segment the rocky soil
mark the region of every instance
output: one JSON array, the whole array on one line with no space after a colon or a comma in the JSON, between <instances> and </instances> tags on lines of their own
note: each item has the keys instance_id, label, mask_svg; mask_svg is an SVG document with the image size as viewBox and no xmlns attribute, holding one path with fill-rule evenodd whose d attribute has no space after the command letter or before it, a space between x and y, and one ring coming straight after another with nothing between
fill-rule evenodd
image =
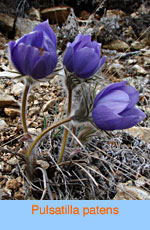
<instances>
[{"instance_id":1,"label":"rocky soil","mask_svg":"<svg viewBox=\"0 0 150 230\"><path fill-rule=\"evenodd\" d=\"M17 1L1 1L0 6L0 132L0 199L141 199L150 199L150 26L150 6L149 1L120 0L96 1L73 1L56 1L51 6L51 1ZM146 119L137 126L125 131L118 131L106 133L102 132L98 132L88 138L84 132L80 133L80 128L78 131L78 143L70 136L64 160L60 165L56 164L61 143L63 128L62 126L47 136L40 142L35 151L36 163L35 176L33 180L29 179L26 170L26 165L24 157L28 147L28 137L24 136L20 116L20 111L21 97L24 86L24 81L12 78L17 75L8 71L13 69L8 60L6 45L10 40L18 38L24 34L31 32L37 23L49 17L49 22L56 33L58 41L58 51L61 60L67 41L72 41L79 32L86 34L92 34L93 38L102 44L102 54L107 56L107 60L101 73L98 73L99 79L98 90L99 90L111 83L126 80L140 92L140 98L138 105L147 115ZM66 108L66 93L62 86L63 77L56 75L53 80L48 80L44 82L39 82L33 86L28 97L27 120L30 134L33 138L54 121L60 120Z\"/></svg>"}]
</instances>

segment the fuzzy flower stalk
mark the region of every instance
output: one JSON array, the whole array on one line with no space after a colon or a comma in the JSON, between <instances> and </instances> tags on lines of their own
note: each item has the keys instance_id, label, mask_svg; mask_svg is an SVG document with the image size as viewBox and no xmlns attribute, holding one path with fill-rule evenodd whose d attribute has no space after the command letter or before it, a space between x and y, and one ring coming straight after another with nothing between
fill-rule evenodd
<instances>
[{"instance_id":1,"label":"fuzzy flower stalk","mask_svg":"<svg viewBox=\"0 0 150 230\"><path fill-rule=\"evenodd\" d=\"M68 91L68 101L67 116L69 116L71 112L72 96L72 90L74 87L73 82L71 77L73 76L73 78L81 80L85 80L93 76L103 65L105 61L105 57L104 55L101 59L101 52L100 50L101 46L98 42L94 41L91 41L91 35L86 35L78 34L72 43L68 42L67 47L65 51L63 59L63 63L67 73L66 80L66 84ZM58 162L60 163L62 159L64 152L67 139L68 131L66 128L64 131L64 135L62 145Z\"/></svg>"},{"instance_id":2,"label":"fuzzy flower stalk","mask_svg":"<svg viewBox=\"0 0 150 230\"><path fill-rule=\"evenodd\" d=\"M144 112L137 108L135 106L139 100L139 93L134 87L126 85L126 81L123 82L115 83L110 85L102 90L96 97L94 101L92 113L92 118L94 123L99 129L106 130L120 130L130 128L136 125L143 120L146 116Z\"/></svg>"},{"instance_id":3,"label":"fuzzy flower stalk","mask_svg":"<svg viewBox=\"0 0 150 230\"><path fill-rule=\"evenodd\" d=\"M56 38L55 34L49 25L48 20L43 22L36 26L32 33L26 34L18 40L9 42L8 44L10 56L11 61L13 65L22 76L26 76L26 83L23 96L22 99L22 120L23 124L24 132L27 132L27 128L25 115L25 111L27 96L29 89L29 87L33 80L43 79L44 78L50 75L54 70L56 66L57 62L56 42Z\"/></svg>"},{"instance_id":4,"label":"fuzzy flower stalk","mask_svg":"<svg viewBox=\"0 0 150 230\"><path fill-rule=\"evenodd\" d=\"M33 164L32 159L32 152L34 149L34 148L38 142L39 141L43 138L42 137L55 128L61 125L71 121L72 119L71 115L70 117L68 117L62 120L52 124L51 126L44 130L43 131L43 132L38 135L32 143L26 155L26 159L27 167L28 176L32 178L33 174L32 176L34 169L33 171L32 162Z\"/></svg>"}]
</instances>

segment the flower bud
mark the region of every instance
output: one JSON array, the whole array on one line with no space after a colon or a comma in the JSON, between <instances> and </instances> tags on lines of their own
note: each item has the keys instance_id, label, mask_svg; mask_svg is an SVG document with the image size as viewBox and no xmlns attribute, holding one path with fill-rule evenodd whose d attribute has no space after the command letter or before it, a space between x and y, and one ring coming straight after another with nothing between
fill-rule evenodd
<instances>
[{"instance_id":1,"label":"flower bud","mask_svg":"<svg viewBox=\"0 0 150 230\"><path fill-rule=\"evenodd\" d=\"M101 59L100 56L100 44L95 41L91 42L91 35L85 35L79 34L72 43L68 42L67 45L63 60L63 63L67 70L76 74L78 78L86 79L92 76L93 75L101 68L105 61L105 57L104 55Z\"/></svg>"},{"instance_id":2,"label":"flower bud","mask_svg":"<svg viewBox=\"0 0 150 230\"><path fill-rule=\"evenodd\" d=\"M10 52L10 57L13 64L16 69L24 76L30 76L35 79L39 79L44 78L51 74L56 66L57 62L56 42L56 38L55 34L49 25L48 20L43 22L36 26L34 30L30 33L25 35L16 41L12 41L8 43L9 48Z\"/></svg>"}]
</instances>

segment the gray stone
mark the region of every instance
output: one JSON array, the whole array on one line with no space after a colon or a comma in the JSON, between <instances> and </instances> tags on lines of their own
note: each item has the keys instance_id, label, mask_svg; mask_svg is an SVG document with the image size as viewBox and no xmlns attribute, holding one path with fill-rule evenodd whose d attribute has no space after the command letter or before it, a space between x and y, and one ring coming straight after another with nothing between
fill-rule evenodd
<instances>
[{"instance_id":1,"label":"gray stone","mask_svg":"<svg viewBox=\"0 0 150 230\"><path fill-rule=\"evenodd\" d=\"M111 69L115 70L116 71L123 69L123 65L122 65L118 63L115 63L111 65L110 68Z\"/></svg>"},{"instance_id":2,"label":"gray stone","mask_svg":"<svg viewBox=\"0 0 150 230\"><path fill-rule=\"evenodd\" d=\"M7 126L6 122L2 119L0 119L0 129L2 129L6 127Z\"/></svg>"},{"instance_id":3,"label":"gray stone","mask_svg":"<svg viewBox=\"0 0 150 230\"><path fill-rule=\"evenodd\" d=\"M130 134L136 138L137 137L148 143L150 143L150 128L148 127L133 127L126 130L126 132Z\"/></svg>"},{"instance_id":4,"label":"gray stone","mask_svg":"<svg viewBox=\"0 0 150 230\"><path fill-rule=\"evenodd\" d=\"M49 19L49 21L51 24L55 23L53 24L58 23L60 25L61 25L65 22L68 17L70 13L70 7L66 6L64 7L55 7L43 9L41 12L42 19Z\"/></svg>"},{"instance_id":5,"label":"gray stone","mask_svg":"<svg viewBox=\"0 0 150 230\"><path fill-rule=\"evenodd\" d=\"M57 103L57 98L53 99L52 99L45 104L44 104L42 109L44 113L45 112L47 111Z\"/></svg>"},{"instance_id":6,"label":"gray stone","mask_svg":"<svg viewBox=\"0 0 150 230\"><path fill-rule=\"evenodd\" d=\"M48 169L49 167L49 166L48 162L41 160L37 160L36 163L40 166L45 169Z\"/></svg>"},{"instance_id":7,"label":"gray stone","mask_svg":"<svg viewBox=\"0 0 150 230\"><path fill-rule=\"evenodd\" d=\"M13 30L14 24L15 19L13 17L6 15L8 14L0 13L0 30L3 34L4 33L8 35L11 34Z\"/></svg>"},{"instance_id":8,"label":"gray stone","mask_svg":"<svg viewBox=\"0 0 150 230\"><path fill-rule=\"evenodd\" d=\"M135 50L139 50L145 47L145 45L139 41L135 41L131 44L131 48Z\"/></svg>"},{"instance_id":9,"label":"gray stone","mask_svg":"<svg viewBox=\"0 0 150 230\"><path fill-rule=\"evenodd\" d=\"M0 90L0 107L11 106L17 106L18 107L19 106L17 102L14 97L9 95L5 93Z\"/></svg>"},{"instance_id":10,"label":"gray stone","mask_svg":"<svg viewBox=\"0 0 150 230\"><path fill-rule=\"evenodd\" d=\"M21 75L19 73L15 72L6 71L2 71L1 73L0 71L0 78L13 78L18 77Z\"/></svg>"},{"instance_id":11,"label":"gray stone","mask_svg":"<svg viewBox=\"0 0 150 230\"><path fill-rule=\"evenodd\" d=\"M129 46L126 42L119 40L115 40L110 43L105 45L103 45L103 48L107 49L120 51L124 51L128 50L129 52Z\"/></svg>"},{"instance_id":12,"label":"gray stone","mask_svg":"<svg viewBox=\"0 0 150 230\"><path fill-rule=\"evenodd\" d=\"M36 25L37 25L41 22L35 20L31 20L27 18L18 17L16 21L16 32L15 36L18 37L25 35L23 34L27 34L31 32L32 32Z\"/></svg>"},{"instance_id":13,"label":"gray stone","mask_svg":"<svg viewBox=\"0 0 150 230\"><path fill-rule=\"evenodd\" d=\"M134 64L138 62L137 61L136 59L129 59L128 62L129 66L130 64Z\"/></svg>"},{"instance_id":14,"label":"gray stone","mask_svg":"<svg viewBox=\"0 0 150 230\"><path fill-rule=\"evenodd\" d=\"M15 156L13 157L9 160L6 162L11 165L16 165L17 164L17 160Z\"/></svg>"},{"instance_id":15,"label":"gray stone","mask_svg":"<svg viewBox=\"0 0 150 230\"><path fill-rule=\"evenodd\" d=\"M146 75L147 73L147 71L142 67L137 64L136 64L133 66L134 70L135 68L138 74Z\"/></svg>"},{"instance_id":16,"label":"gray stone","mask_svg":"<svg viewBox=\"0 0 150 230\"><path fill-rule=\"evenodd\" d=\"M6 45L6 39L2 33L0 31L0 49L4 49Z\"/></svg>"},{"instance_id":17,"label":"gray stone","mask_svg":"<svg viewBox=\"0 0 150 230\"><path fill-rule=\"evenodd\" d=\"M6 115L12 118L15 118L16 116L20 116L20 110L13 108L4 108L4 111Z\"/></svg>"},{"instance_id":18,"label":"gray stone","mask_svg":"<svg viewBox=\"0 0 150 230\"><path fill-rule=\"evenodd\" d=\"M39 10L34 8L35 7L31 7L29 10L28 15L32 21L33 20L40 21L41 17L40 19L40 11Z\"/></svg>"},{"instance_id":19,"label":"gray stone","mask_svg":"<svg viewBox=\"0 0 150 230\"><path fill-rule=\"evenodd\" d=\"M149 57L150 57L150 49L149 49L144 52L144 56Z\"/></svg>"},{"instance_id":20,"label":"gray stone","mask_svg":"<svg viewBox=\"0 0 150 230\"><path fill-rule=\"evenodd\" d=\"M16 96L18 96L22 93L24 88L24 84L20 82L19 82L15 84L14 84L12 88L11 93Z\"/></svg>"}]
</instances>

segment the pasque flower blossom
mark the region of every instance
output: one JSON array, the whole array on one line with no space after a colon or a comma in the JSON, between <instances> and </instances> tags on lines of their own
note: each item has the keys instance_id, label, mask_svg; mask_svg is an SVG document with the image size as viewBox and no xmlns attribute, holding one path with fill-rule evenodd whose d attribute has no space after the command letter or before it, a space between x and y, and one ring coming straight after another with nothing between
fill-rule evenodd
<instances>
[{"instance_id":1,"label":"pasque flower blossom","mask_svg":"<svg viewBox=\"0 0 150 230\"><path fill-rule=\"evenodd\" d=\"M134 126L141 121L146 117L145 113L143 112L139 109L134 107L137 102L138 102L139 98L139 94L134 87L126 85L126 81L123 82L115 83L103 89L95 98L93 107L92 116L94 122L97 127L103 130L114 130L130 128L130 127Z\"/></svg>"},{"instance_id":2,"label":"pasque flower blossom","mask_svg":"<svg viewBox=\"0 0 150 230\"><path fill-rule=\"evenodd\" d=\"M9 48L10 52L10 57L13 64L18 71L24 76L28 75L35 79L39 79L44 78L52 73L57 63L56 41L56 37L55 34L49 25L48 20L43 22L36 26L34 30L30 33L25 35L16 41L12 41L8 43Z\"/></svg>"},{"instance_id":3,"label":"pasque flower blossom","mask_svg":"<svg viewBox=\"0 0 150 230\"><path fill-rule=\"evenodd\" d=\"M100 56L100 44L95 41L92 42L91 39L91 35L86 35L78 34L75 39L72 43L68 42L67 45L67 47L64 55L63 62L64 65L69 72L73 72L80 78L85 79L90 77L97 72L104 63L105 61L105 57L104 55L101 59Z\"/></svg>"}]
</instances>

